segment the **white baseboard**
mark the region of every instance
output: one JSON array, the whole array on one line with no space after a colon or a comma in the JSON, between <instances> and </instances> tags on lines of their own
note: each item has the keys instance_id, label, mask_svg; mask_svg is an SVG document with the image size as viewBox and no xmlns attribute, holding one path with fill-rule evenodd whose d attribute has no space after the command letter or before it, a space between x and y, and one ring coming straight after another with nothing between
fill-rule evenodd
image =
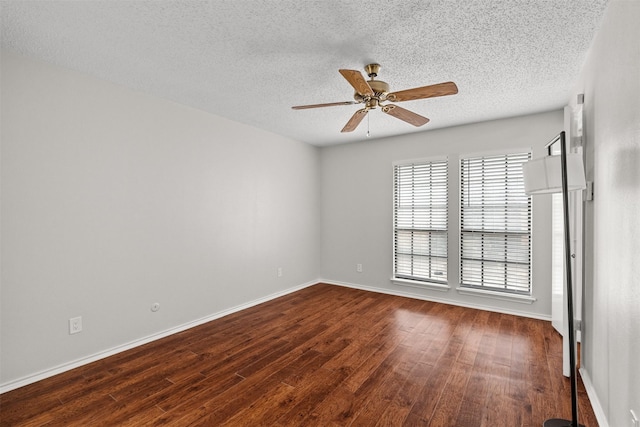
<instances>
[{"instance_id":1,"label":"white baseboard","mask_svg":"<svg viewBox=\"0 0 640 427\"><path fill-rule=\"evenodd\" d=\"M47 369L6 383L0 384L0 394L25 386L70 370L116 354L171 335L220 318L228 315L254 306L280 297L300 290L320 282L319 279L278 292L274 293L258 299L229 308L178 326L153 334L104 351Z\"/></svg>"},{"instance_id":2,"label":"white baseboard","mask_svg":"<svg viewBox=\"0 0 640 427\"><path fill-rule=\"evenodd\" d=\"M483 304L471 304L445 298L433 297L405 291L397 290L392 290L345 282L331 280L329 279L320 279L321 282L324 283L352 288L391 295L411 298L429 301L475 309L519 316L524 317L532 318L540 320L551 321L551 316L522 311L512 310L482 305Z\"/></svg>"},{"instance_id":3,"label":"white baseboard","mask_svg":"<svg viewBox=\"0 0 640 427\"><path fill-rule=\"evenodd\" d=\"M598 423L600 427L610 427L604 410L600 402L592 382L588 373L583 367L579 371L582 381L584 385L592 407Z\"/></svg>"}]
</instances>

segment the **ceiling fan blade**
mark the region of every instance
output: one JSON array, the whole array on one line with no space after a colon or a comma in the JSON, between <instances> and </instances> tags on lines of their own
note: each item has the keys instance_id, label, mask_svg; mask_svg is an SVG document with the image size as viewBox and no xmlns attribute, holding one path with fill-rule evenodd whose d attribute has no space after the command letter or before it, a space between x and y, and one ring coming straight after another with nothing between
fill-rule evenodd
<instances>
[{"instance_id":1,"label":"ceiling fan blade","mask_svg":"<svg viewBox=\"0 0 640 427\"><path fill-rule=\"evenodd\" d=\"M363 109L357 110L344 127L340 132L351 132L356 129L359 124L368 113L368 109L364 108Z\"/></svg>"},{"instance_id":2,"label":"ceiling fan blade","mask_svg":"<svg viewBox=\"0 0 640 427\"><path fill-rule=\"evenodd\" d=\"M408 110L395 105L386 105L382 107L382 111L385 113L404 121L417 127L421 126L429 122L429 119Z\"/></svg>"},{"instance_id":3,"label":"ceiling fan blade","mask_svg":"<svg viewBox=\"0 0 640 427\"><path fill-rule=\"evenodd\" d=\"M446 82L437 84L421 87L390 93L386 97L387 100L393 102L397 102L421 99L441 96L452 95L458 93L458 88L454 82Z\"/></svg>"},{"instance_id":4,"label":"ceiling fan blade","mask_svg":"<svg viewBox=\"0 0 640 427\"><path fill-rule=\"evenodd\" d=\"M290 107L295 110L309 109L316 108L333 106L348 105L356 104L356 102L354 101L344 101L340 102L326 103L321 104L303 105Z\"/></svg>"},{"instance_id":5,"label":"ceiling fan blade","mask_svg":"<svg viewBox=\"0 0 640 427\"><path fill-rule=\"evenodd\" d=\"M374 92L369 85L362 75L359 71L353 70L340 69L339 71L342 75L351 85L356 91L359 95L373 96Z\"/></svg>"}]
</instances>

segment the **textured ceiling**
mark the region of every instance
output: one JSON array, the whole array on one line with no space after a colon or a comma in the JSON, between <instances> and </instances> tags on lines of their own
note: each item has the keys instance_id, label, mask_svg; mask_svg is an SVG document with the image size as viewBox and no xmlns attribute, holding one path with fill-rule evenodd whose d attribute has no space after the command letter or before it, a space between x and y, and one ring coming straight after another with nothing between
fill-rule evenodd
<instances>
[{"instance_id":1,"label":"textured ceiling","mask_svg":"<svg viewBox=\"0 0 640 427\"><path fill-rule=\"evenodd\" d=\"M298 140L322 146L366 139L367 125L374 138L550 110L565 105L605 9L607 0L375 0L317 0L87 1L1 1L2 47L50 62ZM379 79L386 81L394 91L454 80L460 89L458 95L404 102L400 105L432 120L420 129L378 111L372 111L355 132L343 135L340 130L359 106L352 105L295 111L290 106L352 100L353 89L337 71L341 68L360 70L370 61L382 64Z\"/></svg>"}]
</instances>

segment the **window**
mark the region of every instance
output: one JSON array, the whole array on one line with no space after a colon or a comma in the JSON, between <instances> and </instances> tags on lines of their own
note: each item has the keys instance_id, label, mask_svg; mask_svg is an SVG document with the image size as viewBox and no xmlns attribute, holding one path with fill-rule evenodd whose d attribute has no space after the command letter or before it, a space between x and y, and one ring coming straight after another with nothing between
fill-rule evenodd
<instances>
[{"instance_id":1,"label":"window","mask_svg":"<svg viewBox=\"0 0 640 427\"><path fill-rule=\"evenodd\" d=\"M416 281L447 283L447 160L442 160L398 165L394 169L394 278Z\"/></svg>"},{"instance_id":2,"label":"window","mask_svg":"<svg viewBox=\"0 0 640 427\"><path fill-rule=\"evenodd\" d=\"M530 153L522 153L461 159L461 234L460 238L461 276L461 287L528 295L531 295L531 198L524 193L522 166L530 157Z\"/></svg>"}]
</instances>

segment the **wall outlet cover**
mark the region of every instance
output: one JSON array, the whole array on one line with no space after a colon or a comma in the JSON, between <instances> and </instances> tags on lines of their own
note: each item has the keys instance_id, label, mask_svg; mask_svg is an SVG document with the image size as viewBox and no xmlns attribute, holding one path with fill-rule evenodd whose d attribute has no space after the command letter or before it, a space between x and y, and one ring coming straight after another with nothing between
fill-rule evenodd
<instances>
[{"instance_id":1,"label":"wall outlet cover","mask_svg":"<svg viewBox=\"0 0 640 427\"><path fill-rule=\"evenodd\" d=\"M82 331L82 317L75 317L70 319L69 320L69 334L74 334L78 333Z\"/></svg>"}]
</instances>

